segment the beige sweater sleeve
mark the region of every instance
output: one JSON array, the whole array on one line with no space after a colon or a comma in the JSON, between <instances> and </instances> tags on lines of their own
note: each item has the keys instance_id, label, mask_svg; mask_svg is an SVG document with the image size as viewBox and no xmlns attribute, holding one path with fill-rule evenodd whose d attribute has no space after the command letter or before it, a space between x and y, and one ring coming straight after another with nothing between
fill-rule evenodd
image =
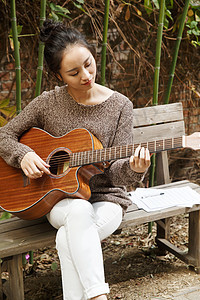
<instances>
[{"instance_id":1,"label":"beige sweater sleeve","mask_svg":"<svg viewBox=\"0 0 200 300\"><path fill-rule=\"evenodd\" d=\"M19 142L19 139L22 134L29 129L34 126L40 127L42 126L41 121L42 120L41 115L41 111L38 105L37 99L34 99L24 110L7 124L4 127L0 128L0 156L10 165L18 168L20 167L20 163L22 159L27 152L34 151L27 146Z\"/></svg>"}]
</instances>

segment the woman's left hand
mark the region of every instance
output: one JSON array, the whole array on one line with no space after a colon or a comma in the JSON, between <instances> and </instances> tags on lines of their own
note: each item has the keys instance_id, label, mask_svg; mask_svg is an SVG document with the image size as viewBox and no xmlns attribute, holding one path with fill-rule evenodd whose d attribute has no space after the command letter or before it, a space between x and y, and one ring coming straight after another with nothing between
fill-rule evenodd
<instances>
[{"instance_id":1,"label":"woman's left hand","mask_svg":"<svg viewBox=\"0 0 200 300\"><path fill-rule=\"evenodd\" d=\"M139 146L138 146L135 151L134 155L130 157L130 166L132 170L138 173L144 173L149 167L151 163L150 162L150 155L149 150L143 147Z\"/></svg>"}]
</instances>

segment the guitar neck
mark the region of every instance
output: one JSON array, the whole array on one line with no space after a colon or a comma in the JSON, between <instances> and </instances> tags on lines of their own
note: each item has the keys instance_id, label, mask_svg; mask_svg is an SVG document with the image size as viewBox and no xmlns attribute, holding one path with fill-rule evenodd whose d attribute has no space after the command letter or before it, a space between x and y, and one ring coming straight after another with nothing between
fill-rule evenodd
<instances>
[{"instance_id":1,"label":"guitar neck","mask_svg":"<svg viewBox=\"0 0 200 300\"><path fill-rule=\"evenodd\" d=\"M136 148L140 145L141 147L148 148L150 152L150 153L154 153L173 149L180 148L184 147L184 136L181 136L181 137L165 139L137 144L118 146L107 148L100 149L81 152L72 153L70 159L70 167L82 166L85 165L107 161L120 159L123 158L130 157L134 152Z\"/></svg>"}]
</instances>

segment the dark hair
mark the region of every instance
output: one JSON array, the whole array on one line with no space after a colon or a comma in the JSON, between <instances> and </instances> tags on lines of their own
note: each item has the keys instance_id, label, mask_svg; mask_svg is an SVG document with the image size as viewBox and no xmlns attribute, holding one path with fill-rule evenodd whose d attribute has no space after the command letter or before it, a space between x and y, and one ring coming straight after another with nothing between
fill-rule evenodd
<instances>
[{"instance_id":1,"label":"dark hair","mask_svg":"<svg viewBox=\"0 0 200 300\"><path fill-rule=\"evenodd\" d=\"M86 48L95 56L94 49L91 45L89 45L85 38L79 31L74 28L70 27L66 27L62 22L56 22L52 20L45 20L42 27L40 31L40 40L45 43L44 56L47 64L49 68L55 75L59 74L60 66L63 54L67 47L73 45L80 45Z\"/></svg>"}]
</instances>

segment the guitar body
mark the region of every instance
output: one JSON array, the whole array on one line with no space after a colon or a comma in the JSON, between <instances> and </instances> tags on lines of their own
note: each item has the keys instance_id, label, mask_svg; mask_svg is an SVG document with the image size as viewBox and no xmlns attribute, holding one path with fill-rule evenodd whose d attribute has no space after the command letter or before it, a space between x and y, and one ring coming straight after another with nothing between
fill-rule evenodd
<instances>
[{"instance_id":1,"label":"guitar body","mask_svg":"<svg viewBox=\"0 0 200 300\"><path fill-rule=\"evenodd\" d=\"M39 218L48 213L57 202L65 198L79 198L87 200L91 197L91 192L89 186L89 181L92 176L103 172L103 166L101 163L97 164L91 164L80 166L70 167L69 162L69 155L72 153L99 149L103 148L101 143L87 129L77 129L73 130L61 137L55 137L40 129L36 128L32 128L21 137L20 142L30 147L44 160L50 164L51 175L44 174L41 178L31 180L25 176L22 170L10 166L0 157L0 165L1 175L0 184L0 206L5 210L23 219L34 219ZM59 160L63 162L54 166L54 162Z\"/></svg>"}]
</instances>

